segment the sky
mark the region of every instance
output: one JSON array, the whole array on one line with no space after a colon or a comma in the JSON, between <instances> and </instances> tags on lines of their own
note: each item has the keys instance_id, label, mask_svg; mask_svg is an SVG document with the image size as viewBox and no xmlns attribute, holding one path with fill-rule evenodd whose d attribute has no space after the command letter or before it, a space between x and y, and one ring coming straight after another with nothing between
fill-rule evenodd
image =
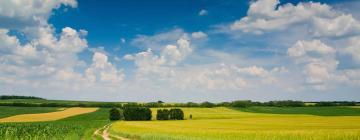
<instances>
[{"instance_id":1,"label":"sky","mask_svg":"<svg viewBox=\"0 0 360 140\"><path fill-rule=\"evenodd\" d=\"M109 0L105 2L94 0L0 0L0 95L26 95L43 97L49 99L107 101L128 101L145 102L161 100L167 102L201 102L205 101L218 102L240 100L266 101L275 100L330 101L360 101L360 19L360 0L354 0L240 0L172 0L157 0L153 1L141 0Z\"/></svg>"}]
</instances>

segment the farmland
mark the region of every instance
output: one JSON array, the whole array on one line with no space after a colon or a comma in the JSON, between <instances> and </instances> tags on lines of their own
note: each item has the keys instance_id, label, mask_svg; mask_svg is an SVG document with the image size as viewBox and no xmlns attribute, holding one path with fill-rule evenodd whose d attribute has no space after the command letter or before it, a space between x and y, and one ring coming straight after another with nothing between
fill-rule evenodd
<instances>
[{"instance_id":1,"label":"farmland","mask_svg":"<svg viewBox=\"0 0 360 140\"><path fill-rule=\"evenodd\" d=\"M109 112L110 108L96 107L98 108L90 107L86 108L82 107L30 107L8 106L1 106L0 122L0 137L7 139L76 139L103 139L101 135L105 130L110 133L110 137L114 139L122 138L148 140L201 140L205 139L216 140L234 140L238 139L253 140L273 139L276 140L286 140L291 139L300 140L347 139L360 139L360 108L357 106L334 106L322 107L312 106L290 107L260 106L236 107L216 105L219 107L167 107L151 108L152 114L151 121L109 121ZM88 105L102 105L110 103L95 102L61 101L34 99L13 99L9 100L1 100L0 102L16 102L25 105L35 105L40 103L44 105L54 105L49 103L56 103L61 106ZM170 109L172 108L179 108L183 110L185 120L156 120L156 113L158 109ZM119 105L123 103L112 102L111 105ZM96 130L100 130L95 136L94 134ZM111 124L109 128L103 126L109 126L106 124ZM20 116L19 120L13 119ZM35 117L36 122L33 122Z\"/></svg>"},{"instance_id":2,"label":"farmland","mask_svg":"<svg viewBox=\"0 0 360 140\"><path fill-rule=\"evenodd\" d=\"M50 107L14 107L0 106L0 118L8 117L11 116L21 114L25 114L40 113L44 113L51 112L55 111L62 110L62 108Z\"/></svg>"},{"instance_id":3,"label":"farmland","mask_svg":"<svg viewBox=\"0 0 360 140\"><path fill-rule=\"evenodd\" d=\"M66 118L54 121L44 122L26 122L20 123L16 122L12 123L0 123L0 137L7 139L66 139L91 139L94 131L98 128L103 126L109 123L108 118L108 109L101 108L93 112ZM12 108L11 106L7 108Z\"/></svg>"},{"instance_id":4,"label":"farmland","mask_svg":"<svg viewBox=\"0 0 360 140\"><path fill-rule=\"evenodd\" d=\"M351 116L340 116L343 108L329 107L287 108L261 107L251 107L242 112L243 109L232 109L220 107L221 108L183 108L186 115L193 114L193 120L175 121L150 121L146 122L140 121L124 121L114 123L111 129L111 133L122 136L136 139L153 140L184 139L188 140L213 139L252 139L277 139L282 139L286 140L291 139L305 140L342 139L350 140L360 139L360 110L356 108L347 108L352 111ZM308 112L314 112L321 109L328 110L317 115L307 115ZM282 112L277 114L264 113L264 110L269 110L273 112ZM286 114L285 110L293 110L297 111ZM256 112L260 110L260 114Z\"/></svg>"},{"instance_id":5,"label":"farmland","mask_svg":"<svg viewBox=\"0 0 360 140\"><path fill-rule=\"evenodd\" d=\"M70 108L59 111L46 113L32 114L25 114L12 116L0 119L0 122L32 122L51 121L58 120L60 119L78 115L82 114L87 113L93 112L97 110L97 108L77 108L73 107L75 108Z\"/></svg>"}]
</instances>

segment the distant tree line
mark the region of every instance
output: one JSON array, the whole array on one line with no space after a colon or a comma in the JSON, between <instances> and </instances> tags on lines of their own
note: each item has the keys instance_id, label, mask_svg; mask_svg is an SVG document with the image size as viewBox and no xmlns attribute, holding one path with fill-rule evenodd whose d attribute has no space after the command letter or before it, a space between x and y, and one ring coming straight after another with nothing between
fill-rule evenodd
<instances>
[{"instance_id":1,"label":"distant tree line","mask_svg":"<svg viewBox=\"0 0 360 140\"><path fill-rule=\"evenodd\" d=\"M0 100L15 99L43 99L44 101L44 98L37 97L33 96L25 96L11 95L1 95L0 98Z\"/></svg>"},{"instance_id":2,"label":"distant tree line","mask_svg":"<svg viewBox=\"0 0 360 140\"><path fill-rule=\"evenodd\" d=\"M128 102L102 102L80 101L64 101L50 100L30 101L22 100L18 101L14 100L5 100L8 99L41 99L43 98L28 96L0 96L0 106L12 106L35 107L89 107L120 108L140 107L153 108L165 108L170 107L168 108L183 107L200 107L204 108L221 107L241 107L260 106L283 107L293 107L316 106L354 106L359 103L352 101L339 101L317 102L306 102L289 100L277 101L260 102L256 102L249 100L240 100L229 102L213 103L208 101L200 103L191 102L183 103L166 103L162 101L144 103Z\"/></svg>"},{"instance_id":3,"label":"distant tree line","mask_svg":"<svg viewBox=\"0 0 360 140\"><path fill-rule=\"evenodd\" d=\"M356 106L357 104L357 102L341 101L337 102L331 101L327 101L329 102L316 102L314 106Z\"/></svg>"}]
</instances>

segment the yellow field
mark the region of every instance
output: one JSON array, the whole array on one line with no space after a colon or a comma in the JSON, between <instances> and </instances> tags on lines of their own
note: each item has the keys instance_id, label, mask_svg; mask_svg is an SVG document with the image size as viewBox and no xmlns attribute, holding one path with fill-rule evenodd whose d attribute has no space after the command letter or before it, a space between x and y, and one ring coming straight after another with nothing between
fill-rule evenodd
<instances>
[{"instance_id":1,"label":"yellow field","mask_svg":"<svg viewBox=\"0 0 360 140\"><path fill-rule=\"evenodd\" d=\"M0 122L33 122L52 121L57 120L65 118L72 116L78 115L86 113L94 112L95 111L99 109L97 108L88 108L72 107L74 108L70 108L60 111L47 113L33 114L29 114L17 115L4 118L0 119Z\"/></svg>"},{"instance_id":2,"label":"yellow field","mask_svg":"<svg viewBox=\"0 0 360 140\"><path fill-rule=\"evenodd\" d=\"M192 114L194 119L192 120L176 121L120 121L113 124L110 131L113 134L137 139L148 140L226 140L266 140L294 140L360 140L360 116L320 116L296 114L291 115L277 114L250 113L224 108L183 108L186 115Z\"/></svg>"}]
</instances>

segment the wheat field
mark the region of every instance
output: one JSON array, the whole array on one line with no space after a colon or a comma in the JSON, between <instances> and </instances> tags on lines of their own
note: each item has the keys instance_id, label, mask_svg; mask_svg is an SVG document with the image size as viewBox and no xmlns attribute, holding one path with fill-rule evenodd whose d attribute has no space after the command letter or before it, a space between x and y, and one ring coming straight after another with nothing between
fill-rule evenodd
<instances>
[{"instance_id":1,"label":"wheat field","mask_svg":"<svg viewBox=\"0 0 360 140\"><path fill-rule=\"evenodd\" d=\"M38 122L49 121L53 121L69 117L86 113L90 113L95 111L99 109L97 108L90 108L72 107L74 108L70 108L60 111L46 113L32 114L25 114L12 116L0 119L0 122Z\"/></svg>"},{"instance_id":2,"label":"wheat field","mask_svg":"<svg viewBox=\"0 0 360 140\"><path fill-rule=\"evenodd\" d=\"M111 133L135 139L150 140L228 140L253 140L262 139L285 140L291 139L298 140L356 140L360 139L360 116L321 116L301 114L280 114L258 113L252 113L221 107L219 108L182 108L187 116L192 113L194 119L181 121L121 121L114 123L111 129Z\"/></svg>"}]
</instances>

